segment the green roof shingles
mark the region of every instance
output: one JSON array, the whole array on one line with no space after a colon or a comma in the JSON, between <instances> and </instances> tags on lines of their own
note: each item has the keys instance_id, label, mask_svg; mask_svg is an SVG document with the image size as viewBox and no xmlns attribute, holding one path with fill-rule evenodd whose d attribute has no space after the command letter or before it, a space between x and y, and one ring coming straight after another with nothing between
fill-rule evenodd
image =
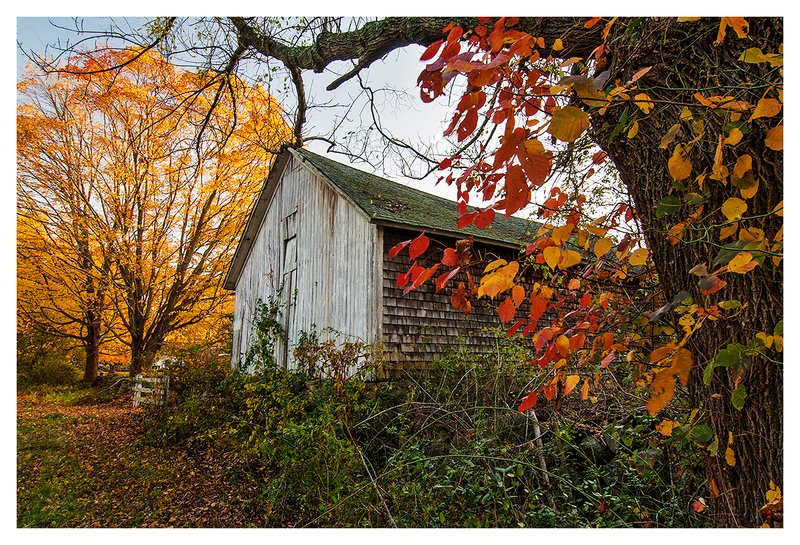
<instances>
[{"instance_id":1,"label":"green roof shingles","mask_svg":"<svg viewBox=\"0 0 800 545\"><path fill-rule=\"evenodd\" d=\"M299 155L340 190L369 216L373 221L412 226L423 229L461 235L471 235L480 239L514 245L520 245L530 233L538 229L538 225L516 217L508 217L498 214L489 228L481 229L471 225L461 229L456 228L459 215L456 209L456 202L405 186L337 162L304 149L296 149Z\"/></svg>"}]
</instances>

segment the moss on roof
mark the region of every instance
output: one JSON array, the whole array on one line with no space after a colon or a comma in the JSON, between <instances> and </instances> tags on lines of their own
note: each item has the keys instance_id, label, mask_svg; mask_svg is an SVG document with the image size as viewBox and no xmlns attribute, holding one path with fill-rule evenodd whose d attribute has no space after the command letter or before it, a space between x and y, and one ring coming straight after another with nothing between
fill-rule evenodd
<instances>
[{"instance_id":1,"label":"moss on roof","mask_svg":"<svg viewBox=\"0 0 800 545\"><path fill-rule=\"evenodd\" d=\"M297 149L296 152L339 189L376 222L385 222L406 225L433 231L450 233L462 236L469 235L487 240L516 245L524 241L529 234L536 231L540 225L515 217L508 217L498 214L490 226L482 230L472 225L458 230L457 223L459 216L456 207L456 202L421 191L354 168L337 162L304 149Z\"/></svg>"}]
</instances>

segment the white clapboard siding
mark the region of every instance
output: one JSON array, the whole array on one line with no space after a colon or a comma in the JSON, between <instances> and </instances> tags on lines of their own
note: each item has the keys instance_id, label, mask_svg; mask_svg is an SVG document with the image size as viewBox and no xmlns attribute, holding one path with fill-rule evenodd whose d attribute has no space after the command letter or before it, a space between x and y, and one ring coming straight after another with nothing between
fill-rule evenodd
<instances>
[{"instance_id":1,"label":"white clapboard siding","mask_svg":"<svg viewBox=\"0 0 800 545\"><path fill-rule=\"evenodd\" d=\"M292 368L291 353L300 332L315 329L322 339L327 338L326 327L337 331L339 340L358 339L368 342L374 341L377 306L375 251L379 246L377 229L363 212L293 155L286 165L275 189L236 285L234 325L234 365L243 359L254 339L253 321L257 300L266 302L273 298L288 299L286 293L278 294L286 272L284 268L287 228L286 218L294 214L296 272L293 278L294 287L293 306L288 314L288 366ZM277 355L279 362L283 361L284 353L280 348ZM288 308L281 308L286 317Z\"/></svg>"}]
</instances>

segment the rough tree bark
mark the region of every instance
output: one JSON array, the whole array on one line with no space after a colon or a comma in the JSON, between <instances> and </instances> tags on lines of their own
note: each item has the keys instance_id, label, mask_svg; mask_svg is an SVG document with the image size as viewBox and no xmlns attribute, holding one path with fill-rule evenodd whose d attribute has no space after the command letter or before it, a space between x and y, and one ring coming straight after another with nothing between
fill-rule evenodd
<instances>
[{"instance_id":1,"label":"rough tree bark","mask_svg":"<svg viewBox=\"0 0 800 545\"><path fill-rule=\"evenodd\" d=\"M610 137L618 118L593 116L594 138L614 162L637 207L652 256L667 299L684 289L700 299L696 277L688 272L697 264L711 264L719 249L710 244L669 244L664 234L681 218L673 216L658 217L655 212L661 198L668 194L673 183L666 167L671 150L658 148L662 138L679 117L683 104L693 104L696 89L716 89L709 94L728 94L727 89L736 88L736 97L756 104L765 91L758 68L749 75L738 68L737 57L747 47L759 47L764 51L777 51L784 38L781 19L749 19L751 40L737 48L714 46L719 22L709 21L688 26L667 20L645 19L637 35L621 35L611 50L610 76L627 82L638 69L653 66L639 86L652 89L650 97L673 102L674 106L661 106L641 125L636 139ZM707 322L694 336L690 344L695 360L689 387L693 402L711 416L721 446L727 441L728 432L733 432L736 467L731 467L711 457L708 469L721 494L718 524L726 526L756 526L762 522L758 512L770 481L783 482L783 365L755 358L741 382L747 385L748 398L741 412L732 407L729 394L734 390L735 373L723 368L715 369L713 382L705 387L700 374L719 349L732 342L747 344L758 331L770 331L783 316L783 269L769 263L752 274L732 276L720 299L736 299L748 305L735 321ZM768 214L783 198L782 152L775 152L763 146L767 123L750 123L751 132L736 151L753 156L755 174L762 185L750 204L748 215ZM714 116L707 117L707 137L692 149L691 159L696 173L712 170L719 126L713 128ZM711 197L706 209L718 209L729 194L719 182L711 182ZM771 234L781 226L771 215L758 226ZM716 222L710 217L706 222L714 241L720 230L709 226Z\"/></svg>"}]
</instances>

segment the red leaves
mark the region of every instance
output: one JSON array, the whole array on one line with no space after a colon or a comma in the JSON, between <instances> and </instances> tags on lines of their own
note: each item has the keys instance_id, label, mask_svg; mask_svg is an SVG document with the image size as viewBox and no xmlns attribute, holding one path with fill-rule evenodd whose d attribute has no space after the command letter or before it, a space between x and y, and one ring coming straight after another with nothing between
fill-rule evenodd
<instances>
[{"instance_id":1,"label":"red leaves","mask_svg":"<svg viewBox=\"0 0 800 545\"><path fill-rule=\"evenodd\" d=\"M525 207L530 201L530 190L522 168L517 165L512 165L508 167L506 175L506 195L505 204L506 216L509 216Z\"/></svg>"},{"instance_id":2,"label":"red leaves","mask_svg":"<svg viewBox=\"0 0 800 545\"><path fill-rule=\"evenodd\" d=\"M538 400L539 390L532 392L525 397L520 404L517 410L520 412L524 412L534 407L537 403Z\"/></svg>"},{"instance_id":3,"label":"red leaves","mask_svg":"<svg viewBox=\"0 0 800 545\"><path fill-rule=\"evenodd\" d=\"M474 225L479 228L483 228L487 227L491 224L494 219L496 214L494 210L490 208L482 212L478 213L474 220Z\"/></svg>"},{"instance_id":4,"label":"red leaves","mask_svg":"<svg viewBox=\"0 0 800 545\"><path fill-rule=\"evenodd\" d=\"M431 267L423 270L413 279L412 284L404 289L403 295L407 295L411 291L419 287L420 286L434 275L440 264L437 263ZM417 266L415 262L414 266ZM412 273L412 278L414 276ZM421 269L423 268L419 267Z\"/></svg>"},{"instance_id":5,"label":"red leaves","mask_svg":"<svg viewBox=\"0 0 800 545\"><path fill-rule=\"evenodd\" d=\"M508 322L513 319L516 313L516 307L515 307L511 297L506 297L502 304L498 308L498 314L501 320L504 324Z\"/></svg>"},{"instance_id":6,"label":"red leaves","mask_svg":"<svg viewBox=\"0 0 800 545\"><path fill-rule=\"evenodd\" d=\"M443 256L441 260L441 263L446 266L452 267L456 266L458 262L458 258L457 254L455 250L451 248L446 248L443 253Z\"/></svg>"},{"instance_id":7,"label":"red leaves","mask_svg":"<svg viewBox=\"0 0 800 545\"><path fill-rule=\"evenodd\" d=\"M442 40L438 40L427 47L420 58L421 61L426 61L432 59L438 52L444 42Z\"/></svg>"},{"instance_id":8,"label":"red leaves","mask_svg":"<svg viewBox=\"0 0 800 545\"><path fill-rule=\"evenodd\" d=\"M430 240L422 233L410 243L409 251L409 255L410 259L414 260L427 250L430 243Z\"/></svg>"}]
</instances>

